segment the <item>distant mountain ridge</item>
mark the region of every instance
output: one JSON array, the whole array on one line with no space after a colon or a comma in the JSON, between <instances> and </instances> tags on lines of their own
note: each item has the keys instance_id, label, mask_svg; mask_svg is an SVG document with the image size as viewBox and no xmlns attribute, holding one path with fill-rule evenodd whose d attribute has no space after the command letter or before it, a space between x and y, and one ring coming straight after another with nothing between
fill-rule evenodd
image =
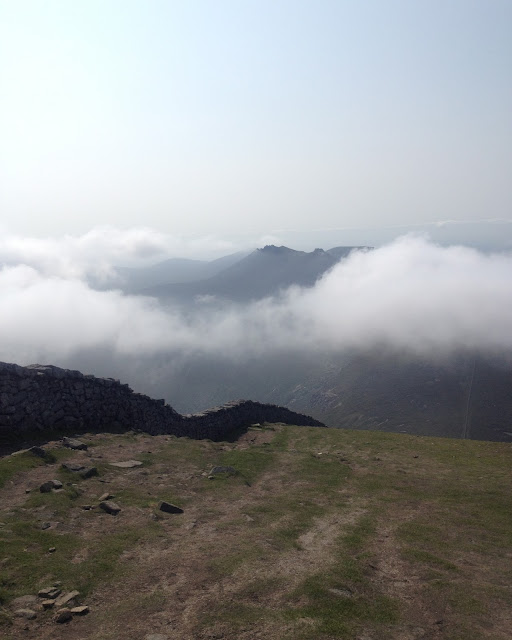
<instances>
[{"instance_id":1,"label":"distant mountain ridge","mask_svg":"<svg viewBox=\"0 0 512 640\"><path fill-rule=\"evenodd\" d=\"M338 262L355 250L369 250L371 247L335 247L326 251L318 248L311 252L298 251L284 246L267 245L250 253L209 278L192 282L170 283L147 288L142 293L166 300L190 301L199 296L213 296L232 301L245 302L274 295L293 285L308 287L313 286L318 279Z\"/></svg>"},{"instance_id":2,"label":"distant mountain ridge","mask_svg":"<svg viewBox=\"0 0 512 640\"><path fill-rule=\"evenodd\" d=\"M104 290L114 288L118 288L129 294L135 294L140 293L149 288L161 285L191 282L210 278L249 255L250 251L230 254L214 260L208 261L183 258L171 258L147 267L127 267L119 266L114 268L112 276L106 280L100 281L89 279L90 284L95 288Z\"/></svg>"}]
</instances>

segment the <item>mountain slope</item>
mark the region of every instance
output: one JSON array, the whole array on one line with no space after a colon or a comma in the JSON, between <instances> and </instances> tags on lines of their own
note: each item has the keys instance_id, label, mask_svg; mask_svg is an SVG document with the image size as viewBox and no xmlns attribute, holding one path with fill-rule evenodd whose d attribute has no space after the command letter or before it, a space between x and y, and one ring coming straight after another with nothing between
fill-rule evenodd
<instances>
[{"instance_id":1,"label":"mountain slope","mask_svg":"<svg viewBox=\"0 0 512 640\"><path fill-rule=\"evenodd\" d=\"M391 352L312 354L281 352L263 357L246 359L241 362L213 356L188 356L184 362L160 363L157 376L150 380L129 380L133 386L153 395L165 397L180 412L189 413L239 397L252 398L257 401L278 404L312 416L330 426L357 429L405 432L412 434L512 442L512 366L496 360L465 354L436 363Z\"/></svg>"},{"instance_id":2,"label":"mountain slope","mask_svg":"<svg viewBox=\"0 0 512 640\"><path fill-rule=\"evenodd\" d=\"M249 252L238 252L210 261L196 260L180 258L172 258L147 267L134 268L128 267L116 267L112 276L103 282L91 281L91 285L99 289L119 288L126 293L139 293L148 288L166 284L185 283L208 279L246 257Z\"/></svg>"},{"instance_id":3,"label":"mountain slope","mask_svg":"<svg viewBox=\"0 0 512 640\"><path fill-rule=\"evenodd\" d=\"M328 251L317 249L310 253L294 250L283 246L279 247L269 245L253 252L241 260L207 279L196 282L170 284L147 288L143 293L163 299L173 299L181 301L189 301L198 296L213 296L232 301L244 302L277 294L292 285L312 286L321 275L334 266L342 257L346 257L351 251L363 247L337 247Z\"/></svg>"}]
</instances>

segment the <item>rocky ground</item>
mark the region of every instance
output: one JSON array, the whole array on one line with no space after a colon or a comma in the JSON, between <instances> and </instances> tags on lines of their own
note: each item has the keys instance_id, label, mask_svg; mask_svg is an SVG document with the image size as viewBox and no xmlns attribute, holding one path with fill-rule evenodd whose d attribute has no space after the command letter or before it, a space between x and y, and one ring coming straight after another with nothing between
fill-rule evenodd
<instances>
[{"instance_id":1,"label":"rocky ground","mask_svg":"<svg viewBox=\"0 0 512 640\"><path fill-rule=\"evenodd\" d=\"M505 640L512 636L512 524L510 512L512 446L506 444L411 437L406 435L270 425L253 427L236 441L219 443L133 433L121 435L88 435L5 456L0 460L0 636L8 639L61 640L309 639L402 640Z\"/></svg>"}]
</instances>

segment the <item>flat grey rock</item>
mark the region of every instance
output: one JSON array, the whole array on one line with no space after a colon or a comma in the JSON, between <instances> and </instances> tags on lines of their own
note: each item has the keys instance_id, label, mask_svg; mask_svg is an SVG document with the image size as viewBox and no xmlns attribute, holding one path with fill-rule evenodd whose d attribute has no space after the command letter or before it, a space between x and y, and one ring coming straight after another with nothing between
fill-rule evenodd
<instances>
[{"instance_id":1,"label":"flat grey rock","mask_svg":"<svg viewBox=\"0 0 512 640\"><path fill-rule=\"evenodd\" d=\"M83 442L77 439L73 438L64 437L62 441L63 445L68 448L75 450L87 450L87 445Z\"/></svg>"},{"instance_id":2,"label":"flat grey rock","mask_svg":"<svg viewBox=\"0 0 512 640\"><path fill-rule=\"evenodd\" d=\"M75 463L62 463L61 467L66 470L74 473L82 471L85 468L84 465L79 464Z\"/></svg>"},{"instance_id":3,"label":"flat grey rock","mask_svg":"<svg viewBox=\"0 0 512 640\"><path fill-rule=\"evenodd\" d=\"M119 468L133 468L144 465L143 464L143 462L135 460L127 460L129 461L125 461L110 463L110 466L113 466Z\"/></svg>"},{"instance_id":4,"label":"flat grey rock","mask_svg":"<svg viewBox=\"0 0 512 640\"><path fill-rule=\"evenodd\" d=\"M71 608L71 614L76 615L82 616L88 614L89 612L89 607L85 605L81 606L79 606Z\"/></svg>"},{"instance_id":5,"label":"flat grey rock","mask_svg":"<svg viewBox=\"0 0 512 640\"><path fill-rule=\"evenodd\" d=\"M234 467L230 466L216 466L211 469L209 475L225 474L234 475L238 472L237 471Z\"/></svg>"},{"instance_id":6,"label":"flat grey rock","mask_svg":"<svg viewBox=\"0 0 512 640\"><path fill-rule=\"evenodd\" d=\"M63 607L71 602L80 595L78 591L74 590L73 591L67 592L59 596L56 601L55 604L56 607L59 608Z\"/></svg>"},{"instance_id":7,"label":"flat grey rock","mask_svg":"<svg viewBox=\"0 0 512 640\"><path fill-rule=\"evenodd\" d=\"M117 515L121 510L121 508L115 503L111 501L102 501L99 506L103 510L107 513L113 515Z\"/></svg>"}]
</instances>

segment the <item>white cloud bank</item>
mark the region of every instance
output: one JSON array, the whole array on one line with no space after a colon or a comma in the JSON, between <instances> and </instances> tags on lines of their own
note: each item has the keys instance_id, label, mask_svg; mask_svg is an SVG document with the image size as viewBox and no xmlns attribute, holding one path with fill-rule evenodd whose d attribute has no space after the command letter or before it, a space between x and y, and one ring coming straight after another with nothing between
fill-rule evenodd
<instances>
[{"instance_id":1,"label":"white cloud bank","mask_svg":"<svg viewBox=\"0 0 512 640\"><path fill-rule=\"evenodd\" d=\"M99 243L89 236L40 244L30 239L0 240L0 262L11 263L0 270L0 360L26 364L37 361L47 363L72 362L73 354L90 350L104 350L120 356L149 357L165 353L226 355L240 357L286 349L341 349L355 347L387 346L423 354L447 353L462 348L497 353L512 350L512 255L484 255L474 250L461 247L440 248L423 239L407 237L374 251L354 254L325 275L312 289L292 288L280 297L220 311L206 311L203 306L198 313L184 316L160 306L156 300L90 289L83 278L87 266L97 259L105 270L121 256L157 254L169 248L156 232L141 234L140 230L130 235L103 234Z\"/></svg>"}]
</instances>

